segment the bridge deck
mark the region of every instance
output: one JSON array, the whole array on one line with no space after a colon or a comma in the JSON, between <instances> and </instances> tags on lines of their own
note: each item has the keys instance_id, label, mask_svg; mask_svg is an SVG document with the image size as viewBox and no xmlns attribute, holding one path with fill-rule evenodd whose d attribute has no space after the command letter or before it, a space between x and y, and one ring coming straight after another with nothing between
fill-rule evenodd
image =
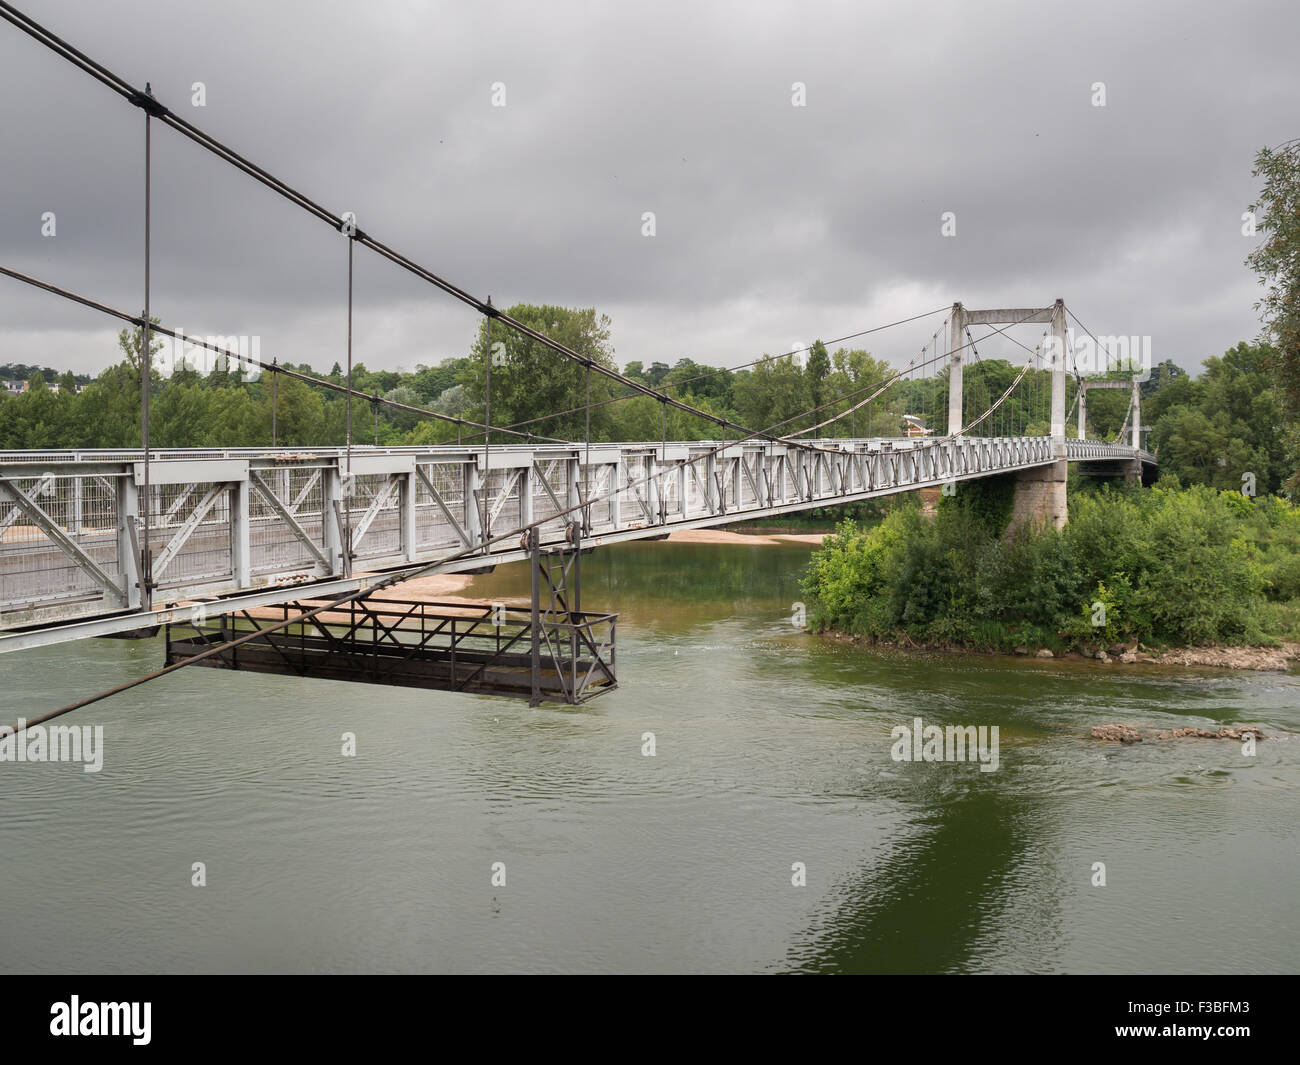
<instances>
[{"instance_id":1,"label":"bridge deck","mask_svg":"<svg viewBox=\"0 0 1300 1065\"><path fill-rule=\"evenodd\" d=\"M151 451L148 536L153 561L154 609L142 610L138 566L145 530L142 512L143 454L139 451L0 452L0 651L115 632L301 598L334 595L366 587L369 573L426 565L457 554L440 569L453 573L525 558L515 537L484 546L483 541L540 520L542 543L560 542L573 515L561 513L586 501L584 547L661 536L672 531L782 514L1044 465L1062 456L1075 463L1133 461L1133 447L1067 439L1064 456L1054 455L1050 437L821 440L815 450L759 440L724 447L720 442L591 444L472 447L352 448L350 478L343 448ZM345 560L347 537L352 543L350 566Z\"/></svg>"}]
</instances>

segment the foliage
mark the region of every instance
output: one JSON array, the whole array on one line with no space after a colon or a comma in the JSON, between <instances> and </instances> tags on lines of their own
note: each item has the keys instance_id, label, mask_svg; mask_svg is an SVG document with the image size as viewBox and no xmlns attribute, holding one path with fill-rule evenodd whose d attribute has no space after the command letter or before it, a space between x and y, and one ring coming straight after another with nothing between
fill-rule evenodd
<instances>
[{"instance_id":1,"label":"foliage","mask_svg":"<svg viewBox=\"0 0 1300 1065\"><path fill-rule=\"evenodd\" d=\"M1288 420L1292 426L1288 439L1291 456L1289 482L1291 487L1298 487L1295 460L1300 444L1294 428L1300 409L1300 140L1275 149L1263 149L1256 156L1253 175L1264 179L1258 202L1251 205L1262 241L1246 258L1246 263L1255 270L1265 291L1258 304L1269 340L1269 363L1280 383Z\"/></svg>"},{"instance_id":2,"label":"foliage","mask_svg":"<svg viewBox=\"0 0 1300 1065\"><path fill-rule=\"evenodd\" d=\"M955 507L964 508L991 533L997 533L1005 528L1012 512L1015 484L1013 479L1006 477L987 477L955 483L954 495L941 497L937 507L941 511Z\"/></svg>"},{"instance_id":3,"label":"foliage","mask_svg":"<svg viewBox=\"0 0 1300 1065\"><path fill-rule=\"evenodd\" d=\"M781 435L809 431L817 422L843 415L815 432L817 436L900 436L907 414L932 431L943 432L947 423L947 372L921 380L893 379L896 370L864 349L830 349L817 340L801 366L797 356L766 357L744 370L717 369L684 356L675 362L627 363L626 376L717 416L759 431L779 425ZM1238 490L1249 472L1260 496L1285 489L1293 468L1285 439L1283 399L1272 377L1277 352L1267 345L1242 343L1206 363L1196 379L1166 360L1143 385L1143 415L1166 482ZM285 376L249 375L237 364L204 374L183 366L164 378L154 361L151 438L163 446L340 445L347 437L345 396ZM467 354L405 372L354 365L353 441L385 445L481 442L482 432L458 426L445 417L484 421L489 325L483 322ZM31 371L24 380L60 383L58 391L34 387L15 397L0 393L0 448L139 446L139 329L119 336L119 360L77 394L73 386L87 381L54 368L11 363L10 371ZM587 431L587 373L584 367L495 323L490 330L496 353L491 375L491 422L549 438L584 439ZM715 423L591 373L591 439L596 440L720 440L729 435ZM593 309L519 306L510 314L609 368L615 366L610 320ZM977 435L1040 435L1049 432L1042 400L1051 392L1048 372L1031 370L996 412L973 431ZM1005 360L985 358L966 366L964 411L970 418L1003 394L1020 370ZM1126 390L1094 391L1088 412L1094 435L1106 435L1125 419ZM847 513L861 523L880 521L886 508L868 501L852 511L828 510L812 515L818 522L835 521ZM446 418L378 406L367 397L386 397ZM960 490L972 498L995 489L995 482L968 483ZM342 384L347 375L336 361L328 378ZM891 381L888 387L860 410L849 410ZM516 436L495 432L493 442L518 441ZM280 363L310 375L310 366Z\"/></svg>"},{"instance_id":4,"label":"foliage","mask_svg":"<svg viewBox=\"0 0 1300 1065\"><path fill-rule=\"evenodd\" d=\"M1098 648L1118 641L1179 644L1257 642L1263 638L1256 609L1270 576L1288 589L1300 587L1300 570L1290 568L1295 554L1287 548L1267 563L1261 559L1260 541L1281 543L1278 528L1300 541L1300 521L1286 504L1250 500L1198 486L1186 490L1084 491L1071 500L1071 519L1062 532L1050 527L1027 528L1010 537L991 521L986 497L960 506L960 494L944 504L931 522L915 510L894 512L874 529L864 530L846 521L812 558L804 587L813 628L839 630L876 638L968 643L976 630L982 643L1008 649L1020 643Z\"/></svg>"},{"instance_id":5,"label":"foliage","mask_svg":"<svg viewBox=\"0 0 1300 1065\"><path fill-rule=\"evenodd\" d=\"M1200 483L1223 489L1242 489L1244 475L1252 474L1257 494L1279 491L1289 475L1283 426L1282 396L1275 386L1272 365L1276 355L1269 346L1240 343L1220 356L1204 360L1205 373L1195 381L1180 376L1155 393L1143 409L1144 418L1154 420L1149 442L1158 455L1162 472L1177 475L1183 483Z\"/></svg>"}]
</instances>

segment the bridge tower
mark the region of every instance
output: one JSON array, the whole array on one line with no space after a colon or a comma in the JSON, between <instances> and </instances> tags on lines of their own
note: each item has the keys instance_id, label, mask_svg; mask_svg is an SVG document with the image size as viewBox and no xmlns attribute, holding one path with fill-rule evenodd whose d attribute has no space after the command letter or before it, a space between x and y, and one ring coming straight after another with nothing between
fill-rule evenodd
<instances>
[{"instance_id":1,"label":"bridge tower","mask_svg":"<svg viewBox=\"0 0 1300 1065\"><path fill-rule=\"evenodd\" d=\"M1125 474L1128 479L1140 481L1142 476L1141 457L1141 418L1140 413L1141 377L1134 373L1129 381L1115 380L1080 381L1078 396L1078 437L1081 441L1086 435L1088 393L1097 389L1110 390L1129 389L1131 394L1125 423L1130 427L1130 440L1133 451L1133 459Z\"/></svg>"},{"instance_id":2,"label":"bridge tower","mask_svg":"<svg viewBox=\"0 0 1300 1065\"><path fill-rule=\"evenodd\" d=\"M949 360L949 402L948 435L959 436L964 428L962 403L964 338L969 325L1009 326L1030 323L1050 323L1051 342L1047 347L1047 358L1052 370L1050 414L1050 432L1055 457L1062 460L1065 456L1066 384L1065 366L1066 338L1066 314L1063 300L1057 299L1052 307L1037 309L1012 309L968 310L959 302L954 303L950 315Z\"/></svg>"},{"instance_id":3,"label":"bridge tower","mask_svg":"<svg viewBox=\"0 0 1300 1065\"><path fill-rule=\"evenodd\" d=\"M1129 479L1142 482L1141 442L1140 437L1141 429L1140 406L1140 382L1138 374L1134 374L1132 380L1131 408L1132 430L1131 440L1134 451L1134 456Z\"/></svg>"},{"instance_id":4,"label":"bridge tower","mask_svg":"<svg viewBox=\"0 0 1300 1065\"><path fill-rule=\"evenodd\" d=\"M963 364L964 336L967 328L966 313L961 302L955 302L952 307L950 318L949 357L949 391L948 436L960 436L963 429Z\"/></svg>"},{"instance_id":5,"label":"bridge tower","mask_svg":"<svg viewBox=\"0 0 1300 1065\"><path fill-rule=\"evenodd\" d=\"M1050 465L1016 473L1016 489L1010 530L1034 522L1050 521L1058 530L1064 526L1067 513L1066 487L1067 469L1065 438L1066 402L1066 314L1064 301L1058 298L1051 307L1041 308L969 310L954 302L950 319L949 360L949 436L959 436L963 430L962 391L962 355L966 330L971 325L1007 326L1031 323L1050 325L1050 342L1047 346L1047 360L1051 366L1050 433L1053 461Z\"/></svg>"}]
</instances>

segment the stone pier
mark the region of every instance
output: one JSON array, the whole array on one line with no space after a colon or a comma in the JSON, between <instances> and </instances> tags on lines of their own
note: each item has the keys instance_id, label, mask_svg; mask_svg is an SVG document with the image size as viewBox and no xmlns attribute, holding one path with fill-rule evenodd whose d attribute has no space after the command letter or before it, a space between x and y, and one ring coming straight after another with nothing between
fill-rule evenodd
<instances>
[{"instance_id":1,"label":"stone pier","mask_svg":"<svg viewBox=\"0 0 1300 1065\"><path fill-rule=\"evenodd\" d=\"M1012 511L1007 527L1007 535L1010 536L1023 527L1050 522L1058 530L1064 528L1067 518L1067 461L1062 459L1045 466L1020 471L1016 474Z\"/></svg>"}]
</instances>

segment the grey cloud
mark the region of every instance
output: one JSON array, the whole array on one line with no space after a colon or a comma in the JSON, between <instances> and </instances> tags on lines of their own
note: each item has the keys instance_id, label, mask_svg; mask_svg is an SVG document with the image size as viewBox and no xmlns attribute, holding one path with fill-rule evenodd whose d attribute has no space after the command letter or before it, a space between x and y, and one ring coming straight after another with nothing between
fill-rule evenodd
<instances>
[{"instance_id":1,"label":"grey cloud","mask_svg":"<svg viewBox=\"0 0 1300 1065\"><path fill-rule=\"evenodd\" d=\"M490 4L81 3L27 0L28 13L212 133L334 210L355 209L364 229L481 296L597 307L612 314L620 358L744 361L800 338L849 332L961 299L969 305L1043 304L1061 295L1098 332L1151 333L1158 354L1189 366L1258 330L1239 217L1255 193L1250 164L1257 148L1290 138L1300 72L1289 53L1300 19L1292 4L1257 2L1193 12L1178 4ZM141 303L142 115L8 25L0 30L0 260L135 312ZM154 305L167 322L204 332L260 333L279 357L326 365L342 354L346 243L335 233L168 130L155 134ZM364 260L357 271L358 357L371 366L408 365L463 352L477 323L462 307L388 264ZM96 369L111 359L104 327L81 310L0 284L0 357ZM923 324L869 341L890 357L910 356L934 327ZM188 108L192 81L207 83L208 108ZM40 238L39 215L58 212L58 238ZM958 237L939 236L940 213L957 212ZM57 348L31 351L42 330L59 330ZM808 107L790 106L792 82L807 83ZM641 212L656 212L658 236L640 236ZM1092 82L1106 82L1108 107L1090 106ZM507 107L490 107L490 85L505 82Z\"/></svg>"}]
</instances>

